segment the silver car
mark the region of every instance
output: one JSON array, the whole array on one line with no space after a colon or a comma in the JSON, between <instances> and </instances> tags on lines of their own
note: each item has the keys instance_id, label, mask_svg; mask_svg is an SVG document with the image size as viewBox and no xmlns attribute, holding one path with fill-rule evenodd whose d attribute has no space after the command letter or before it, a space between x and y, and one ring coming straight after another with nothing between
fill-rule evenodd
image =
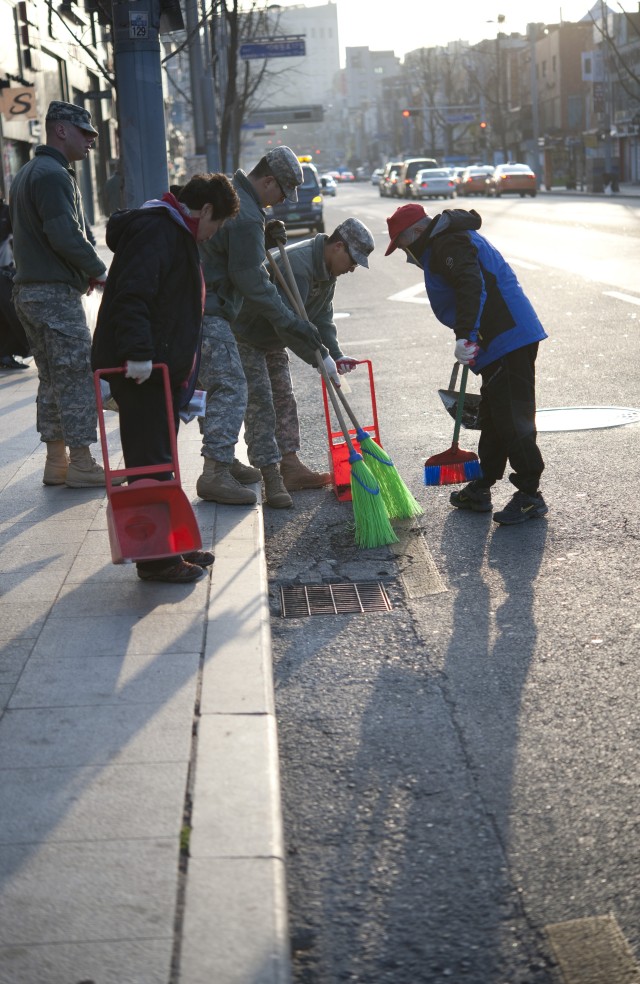
<instances>
[{"instance_id":1,"label":"silver car","mask_svg":"<svg viewBox=\"0 0 640 984\"><path fill-rule=\"evenodd\" d=\"M413 181L411 191L413 199L436 198L443 197L453 199L456 191L456 183L450 169L422 169L416 175Z\"/></svg>"}]
</instances>

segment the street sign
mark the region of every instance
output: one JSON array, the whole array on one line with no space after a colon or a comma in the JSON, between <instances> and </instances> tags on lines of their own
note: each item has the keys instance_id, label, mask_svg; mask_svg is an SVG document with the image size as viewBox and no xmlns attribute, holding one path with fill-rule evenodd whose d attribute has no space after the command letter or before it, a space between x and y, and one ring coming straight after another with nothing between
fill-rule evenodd
<instances>
[{"instance_id":1,"label":"street sign","mask_svg":"<svg viewBox=\"0 0 640 984\"><path fill-rule=\"evenodd\" d=\"M473 122L476 118L476 114L470 113L448 113L445 117L446 122L451 124L467 122Z\"/></svg>"},{"instance_id":2,"label":"street sign","mask_svg":"<svg viewBox=\"0 0 640 984\"><path fill-rule=\"evenodd\" d=\"M264 122L245 122L241 124L241 129L253 129L257 130L262 129L266 126Z\"/></svg>"},{"instance_id":3,"label":"street sign","mask_svg":"<svg viewBox=\"0 0 640 984\"><path fill-rule=\"evenodd\" d=\"M306 52L305 41L301 39L291 40L276 40L245 43L240 46L239 54L241 58L246 60L271 58L276 57L300 57L305 56Z\"/></svg>"}]
</instances>

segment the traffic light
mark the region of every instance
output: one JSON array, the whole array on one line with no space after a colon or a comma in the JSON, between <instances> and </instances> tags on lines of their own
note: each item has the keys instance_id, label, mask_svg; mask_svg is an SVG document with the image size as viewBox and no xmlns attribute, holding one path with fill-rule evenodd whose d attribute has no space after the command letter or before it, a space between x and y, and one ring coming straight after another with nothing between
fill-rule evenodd
<instances>
[{"instance_id":1,"label":"traffic light","mask_svg":"<svg viewBox=\"0 0 640 984\"><path fill-rule=\"evenodd\" d=\"M487 122L485 121L481 121L479 124L481 131L486 131L487 127Z\"/></svg>"},{"instance_id":2,"label":"traffic light","mask_svg":"<svg viewBox=\"0 0 640 984\"><path fill-rule=\"evenodd\" d=\"M405 118L409 118L411 115L411 110L408 109L404 109L402 112L402 116Z\"/></svg>"}]
</instances>

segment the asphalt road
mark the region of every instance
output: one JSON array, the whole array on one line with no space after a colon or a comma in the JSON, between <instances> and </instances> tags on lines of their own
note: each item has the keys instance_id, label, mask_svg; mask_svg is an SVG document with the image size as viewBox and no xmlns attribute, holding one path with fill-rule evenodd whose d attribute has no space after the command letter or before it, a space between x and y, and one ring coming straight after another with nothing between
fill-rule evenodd
<instances>
[{"instance_id":1,"label":"asphalt road","mask_svg":"<svg viewBox=\"0 0 640 984\"><path fill-rule=\"evenodd\" d=\"M423 459L450 446L453 425L436 392L448 382L453 359L453 334L435 321L419 287L420 275L396 254L385 259L385 218L395 206L367 184L342 190L325 205L327 231L350 213L364 219L377 237L370 268L342 278L336 292L340 335L347 354L372 359L382 441L425 513L401 528L399 549L360 550L354 546L350 507L328 490L295 494L295 510L265 510L295 984L587 984L634 984L640 952L639 689L640 425L539 435L547 466L542 486L550 511L547 519L501 529L487 515L458 513L447 504L451 488L424 488ZM640 202L539 197L534 200L459 200L453 205L478 208L486 235L511 259L548 332L538 358L538 406L640 406L639 318ZM387 614L280 618L280 588L284 584L382 581L394 606ZM298 361L291 362L302 421L304 460L326 468L328 445L317 374ZM363 424L371 423L371 400L362 369L356 370L350 396ZM506 479L493 493L498 507L511 496ZM463 430L461 446L476 450L477 434Z\"/></svg>"}]
</instances>

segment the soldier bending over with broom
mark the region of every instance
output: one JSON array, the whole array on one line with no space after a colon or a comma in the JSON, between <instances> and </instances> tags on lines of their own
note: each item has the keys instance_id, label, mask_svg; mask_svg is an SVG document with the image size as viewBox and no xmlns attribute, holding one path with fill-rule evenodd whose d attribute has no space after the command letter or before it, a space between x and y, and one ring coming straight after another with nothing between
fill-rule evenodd
<instances>
[{"instance_id":1,"label":"soldier bending over with broom","mask_svg":"<svg viewBox=\"0 0 640 984\"><path fill-rule=\"evenodd\" d=\"M488 240L478 233L482 220L475 210L447 209L435 217L428 216L420 203L402 205L387 219L390 241L385 256L400 247L409 261L423 269L428 299L438 320L454 330L456 337L455 358L482 378L479 414L480 435L478 450L483 477L475 479L462 489L451 493L450 502L454 507L480 512L492 511L491 488L504 474L508 460L513 470L508 479L518 489L504 509L493 514L494 521L508 526L546 515L548 509L538 486L545 465L536 441L535 408L535 363L539 342L548 337L510 266Z\"/></svg>"},{"instance_id":2,"label":"soldier bending over with broom","mask_svg":"<svg viewBox=\"0 0 640 984\"><path fill-rule=\"evenodd\" d=\"M263 305L246 299L233 328L248 387L248 402L245 418L245 431L249 460L253 466L263 469L279 464L285 488L273 488L265 482L267 504L273 508L288 508L294 504L289 492L330 484L330 473L312 473L296 458L300 444L300 433L296 401L292 386L286 347L315 368L317 342L309 335L308 339L272 322ZM368 265L368 257L374 248L374 239L369 229L356 218L347 218L329 235L318 233L314 238L298 242L286 248L286 255L309 320L316 327L322 342L321 350L329 375L335 378L355 368L357 363L342 353L333 316L333 300L337 277ZM284 226L275 220L271 234L275 242L283 244L286 240ZM287 271L282 256L270 259L278 265L287 283ZM276 286L285 305L291 305L284 288L276 280Z\"/></svg>"}]
</instances>

